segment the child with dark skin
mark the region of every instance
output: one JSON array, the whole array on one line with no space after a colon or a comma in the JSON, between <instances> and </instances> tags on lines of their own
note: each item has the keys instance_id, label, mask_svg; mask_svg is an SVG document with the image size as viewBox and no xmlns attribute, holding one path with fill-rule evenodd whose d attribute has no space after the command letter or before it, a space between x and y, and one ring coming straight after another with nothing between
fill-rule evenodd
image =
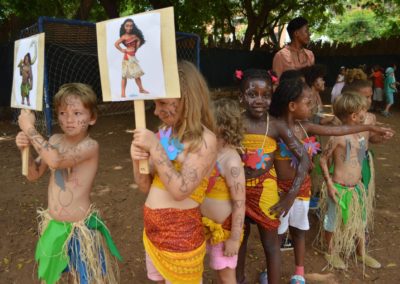
<instances>
[{"instance_id":1,"label":"child with dark skin","mask_svg":"<svg viewBox=\"0 0 400 284\"><path fill-rule=\"evenodd\" d=\"M308 122L307 120L311 117L312 99L311 89L300 79L282 80L276 91L273 95L270 110L270 114L281 120L285 121L295 136L304 143L305 150L309 154L310 158L317 153L320 148L320 144L316 141L315 137L309 137L309 135L326 135L333 136L359 132L364 131L374 131L380 135L384 135L390 130L370 125L328 127ZM277 232L281 235L286 231L288 227L294 242L294 247L296 270L292 280L296 283L305 283L304 274L305 240L305 233L309 228L308 215L309 203L311 192L311 184L310 177L308 174L291 209L286 217L281 217L281 224ZM296 166L296 161L288 150L285 144L281 142L279 145L279 149L275 154L274 164L278 177L278 184L281 194L285 194L286 190L290 189L296 174L296 169L292 166Z\"/></svg>"},{"instance_id":2,"label":"child with dark skin","mask_svg":"<svg viewBox=\"0 0 400 284\"><path fill-rule=\"evenodd\" d=\"M268 112L272 94L272 80L266 71L253 69L245 71L241 77L241 88L240 101L246 109L242 116L245 132L243 143L245 153L242 159L245 163L246 189L246 214L244 238L240 249L236 276L238 283L246 283L244 272L247 243L250 232L250 221L256 222L267 261L268 283L279 283L281 274L280 247L277 231L279 224L279 216L286 215L292 205L310 166L310 161L301 144L295 137L285 121L275 119L269 116ZM273 164L277 138L282 138L299 160L293 185L284 198L279 199L276 181L276 176ZM265 279L260 282L265 284Z\"/></svg>"}]
</instances>

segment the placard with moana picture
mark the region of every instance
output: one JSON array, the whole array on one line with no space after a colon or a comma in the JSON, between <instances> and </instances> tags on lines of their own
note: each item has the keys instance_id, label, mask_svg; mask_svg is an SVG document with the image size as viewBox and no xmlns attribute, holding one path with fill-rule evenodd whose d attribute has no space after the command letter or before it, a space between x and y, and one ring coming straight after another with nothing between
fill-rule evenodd
<instances>
[{"instance_id":1,"label":"placard with moana picture","mask_svg":"<svg viewBox=\"0 0 400 284\"><path fill-rule=\"evenodd\" d=\"M147 100L166 97L179 97L179 84L177 70L175 37L172 7L101 22L96 25L97 31L99 61L103 96L103 101Z\"/></svg>"}]
</instances>

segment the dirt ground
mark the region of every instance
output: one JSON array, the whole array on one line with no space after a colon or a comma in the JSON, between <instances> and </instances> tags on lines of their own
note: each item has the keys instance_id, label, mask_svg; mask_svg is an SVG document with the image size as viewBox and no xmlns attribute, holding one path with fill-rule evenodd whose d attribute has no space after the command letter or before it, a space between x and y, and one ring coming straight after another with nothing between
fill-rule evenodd
<instances>
[{"instance_id":1,"label":"dirt ground","mask_svg":"<svg viewBox=\"0 0 400 284\"><path fill-rule=\"evenodd\" d=\"M100 210L124 259L120 265L121 283L151 283L146 277L144 251L141 239L143 226L142 217L142 206L146 197L137 190L133 182L132 170L129 149L132 135L129 131L134 125L133 114L100 117L91 134L99 143L101 148L100 164L92 195L92 200ZM375 219L375 229L372 233L369 248L370 253L382 263L382 269L374 270L366 268L364 276L362 266L353 264L345 271L328 271L324 257L312 248L311 244L314 238L318 220L314 215L310 215L312 230L307 234L306 277L309 283L400 283L400 268L400 197L399 193L400 173L400 112L396 112L393 117L386 119L378 116L379 120L390 124L399 133L387 144L372 147L375 152L377 173L377 189ZM46 207L46 191L48 176L43 177L37 182L31 183L25 180L21 174L20 154L15 145L14 141L18 128L9 121L1 120L0 125L0 233L0 283L38 283L34 258L34 250L37 239L37 231L36 208ZM253 225L247 260L247 276L250 283L257 283L258 274L266 265L256 229ZM282 252L282 283L288 283L294 268L293 252ZM216 283L212 272L206 266L203 283ZM148 125L153 128L156 121L148 114Z\"/></svg>"}]
</instances>

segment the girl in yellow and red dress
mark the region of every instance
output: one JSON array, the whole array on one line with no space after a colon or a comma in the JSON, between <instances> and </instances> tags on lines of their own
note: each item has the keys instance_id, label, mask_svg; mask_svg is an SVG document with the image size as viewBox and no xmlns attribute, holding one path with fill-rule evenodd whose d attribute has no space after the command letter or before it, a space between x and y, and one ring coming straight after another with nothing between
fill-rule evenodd
<instances>
[{"instance_id":1,"label":"girl in yellow and red dress","mask_svg":"<svg viewBox=\"0 0 400 284\"><path fill-rule=\"evenodd\" d=\"M124 54L122 65L121 97L124 98L126 97L125 91L127 83L127 79L130 79L134 78L137 85L140 93L146 94L150 93L144 89L142 83L141 78L144 74L135 55L137 51L145 42L145 40L142 32L136 25L132 19L126 19L121 26L120 31L120 37L115 43L115 47ZM121 42L125 48L121 48Z\"/></svg>"},{"instance_id":2,"label":"girl in yellow and red dress","mask_svg":"<svg viewBox=\"0 0 400 284\"><path fill-rule=\"evenodd\" d=\"M308 156L303 154L304 148L287 126L286 122L269 116L268 112L272 95L272 82L271 77L266 70L251 69L244 72L236 71L236 77L241 81L240 92L240 100L245 109L242 118L245 130L243 145L245 152L242 158L244 164L246 183L246 214L244 238L240 249L237 270L237 283L246 283L244 272L247 244L250 232L250 222L257 224L267 263L267 273L263 273L260 278L260 283L265 284L267 276L270 284L279 283L281 274L280 269L280 245L277 230L280 223L279 216L288 212L305 177L310 164ZM297 167L296 177L291 190L284 198L279 199L275 170L273 164L275 151L277 147L276 141L281 137L300 161Z\"/></svg>"}]
</instances>

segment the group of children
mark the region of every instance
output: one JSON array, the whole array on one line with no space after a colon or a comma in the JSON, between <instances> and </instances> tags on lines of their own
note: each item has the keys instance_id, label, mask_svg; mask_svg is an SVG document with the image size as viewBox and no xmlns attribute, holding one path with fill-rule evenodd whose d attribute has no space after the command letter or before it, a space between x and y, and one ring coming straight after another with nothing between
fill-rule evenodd
<instances>
[{"instance_id":1,"label":"group of children","mask_svg":"<svg viewBox=\"0 0 400 284\"><path fill-rule=\"evenodd\" d=\"M365 251L366 226L369 222L372 191L360 185L366 178L361 172L366 156L368 141L381 142L393 136L392 130L375 126L375 118L367 112L368 101L361 92L347 91L336 99L334 110L343 125L327 127L311 123L316 101L312 90L301 75L288 76L283 73L275 91L270 73L264 70L253 69L235 73L240 85L240 100L218 99L211 106L207 84L193 64L181 61L178 65L181 94L180 99L160 99L155 101L155 114L163 122L157 134L147 129L135 129L130 151L133 163L134 178L140 190L147 194L143 210L143 238L148 278L159 283L202 283L204 255L209 252L210 267L217 271L218 283L248 283L244 274L247 245L252 223L257 225L268 268L260 277L260 283L280 283L281 272L280 237L289 228L294 242L296 269L290 283L304 283L305 232L309 229L308 214L311 186L310 172L313 158L322 148L315 135L333 136L322 152L321 164L326 182L328 207L324 225L327 247L326 258L333 267L342 268L340 255L349 256L355 246L360 260L370 267L373 260ZM63 85L55 97L55 109L63 134L53 135L48 141L35 130L35 115L26 111L21 112L19 123L22 131L16 136L16 144L21 149L32 145L40 156L36 159L30 158L28 180L34 180L42 176L48 167L51 171L48 193L48 210L42 211L41 236L36 251L39 278L49 283L55 283L66 270L70 272L79 283L117 282L118 274L114 261L121 258L104 224L90 201L89 196L97 169L99 145L89 135L89 129L96 121L96 96L88 86L77 83ZM139 172L140 160L149 160L150 174ZM335 235L345 231L349 242L344 245ZM331 160L334 170L331 178L328 167ZM344 230L357 221L357 229Z\"/></svg>"}]
</instances>

